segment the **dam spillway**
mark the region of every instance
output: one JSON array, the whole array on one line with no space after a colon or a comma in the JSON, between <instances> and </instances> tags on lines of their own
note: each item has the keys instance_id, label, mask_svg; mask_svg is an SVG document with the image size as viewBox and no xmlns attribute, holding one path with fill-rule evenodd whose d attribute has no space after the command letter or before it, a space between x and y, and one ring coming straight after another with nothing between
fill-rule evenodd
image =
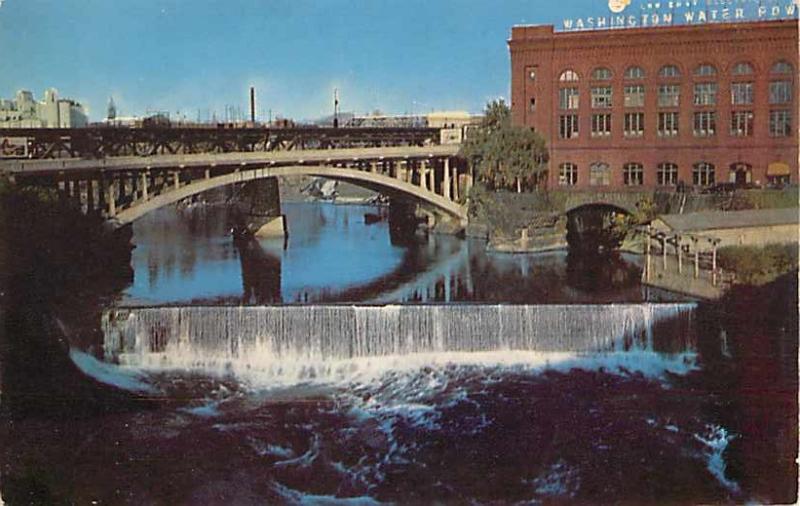
<instances>
[{"instance_id":1,"label":"dam spillway","mask_svg":"<svg viewBox=\"0 0 800 506\"><path fill-rule=\"evenodd\" d=\"M257 367L297 362L312 363L362 358L457 352L525 351L587 353L637 350L670 353L693 351L695 342L694 303L598 305L481 305L355 306L209 306L118 308L105 310L102 320L105 360L125 365L182 368L234 362Z\"/></svg>"}]
</instances>

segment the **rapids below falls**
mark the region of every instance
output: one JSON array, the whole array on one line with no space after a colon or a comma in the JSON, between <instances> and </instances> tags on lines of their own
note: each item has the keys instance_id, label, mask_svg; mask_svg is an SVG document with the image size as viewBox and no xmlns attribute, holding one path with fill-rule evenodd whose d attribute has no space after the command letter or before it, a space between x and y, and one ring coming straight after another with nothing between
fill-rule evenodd
<instances>
[{"instance_id":1,"label":"rapids below falls","mask_svg":"<svg viewBox=\"0 0 800 506\"><path fill-rule=\"evenodd\" d=\"M142 415L125 446L165 447L175 454L152 464L178 491L179 502L208 503L223 498L231 503L268 502L293 504L462 503L594 502L627 499L658 501L659 497L715 501L736 498L740 487L726 476L723 452L733 436L700 410L704 398L686 399L672 381L697 369L695 303L640 303L580 305L204 306L110 308L103 313L104 362L74 349L72 359L88 374L110 384L144 394L184 400L172 411ZM177 467L191 467L180 479L192 483L202 476L202 485L172 484ZM160 503L164 496L143 494L138 498Z\"/></svg>"}]
</instances>

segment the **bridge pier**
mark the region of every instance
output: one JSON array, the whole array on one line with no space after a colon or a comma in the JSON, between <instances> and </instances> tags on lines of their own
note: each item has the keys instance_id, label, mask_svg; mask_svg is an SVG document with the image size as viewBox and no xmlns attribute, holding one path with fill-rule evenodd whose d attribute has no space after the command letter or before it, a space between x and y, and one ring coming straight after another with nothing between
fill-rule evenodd
<instances>
[{"instance_id":1,"label":"bridge pier","mask_svg":"<svg viewBox=\"0 0 800 506\"><path fill-rule=\"evenodd\" d=\"M450 173L449 158L445 158L443 161L443 171L442 192L442 196L449 200L452 200L451 193L451 186Z\"/></svg>"},{"instance_id":2,"label":"bridge pier","mask_svg":"<svg viewBox=\"0 0 800 506\"><path fill-rule=\"evenodd\" d=\"M139 179L135 173L133 173L128 177L125 178L130 182L131 192L131 202L135 202L140 198L140 194Z\"/></svg>"},{"instance_id":3,"label":"bridge pier","mask_svg":"<svg viewBox=\"0 0 800 506\"><path fill-rule=\"evenodd\" d=\"M102 173L98 179L97 197L97 207L101 214L107 214L107 208L106 189L105 180Z\"/></svg>"},{"instance_id":4,"label":"bridge pier","mask_svg":"<svg viewBox=\"0 0 800 506\"><path fill-rule=\"evenodd\" d=\"M120 208L124 207L120 205L125 197L125 188L124 181L118 178L112 179L112 185L115 191L114 196L115 194L115 203L116 207Z\"/></svg>"},{"instance_id":5,"label":"bridge pier","mask_svg":"<svg viewBox=\"0 0 800 506\"><path fill-rule=\"evenodd\" d=\"M406 181L406 171L407 161L395 161L395 168L394 175L396 179L402 181Z\"/></svg>"},{"instance_id":6,"label":"bridge pier","mask_svg":"<svg viewBox=\"0 0 800 506\"><path fill-rule=\"evenodd\" d=\"M125 205L136 200L136 189L133 183L133 181L127 173L120 181L122 191L120 192L124 195L120 195L125 198L125 200L121 200L121 204Z\"/></svg>"},{"instance_id":7,"label":"bridge pier","mask_svg":"<svg viewBox=\"0 0 800 506\"><path fill-rule=\"evenodd\" d=\"M428 170L426 161L420 161L418 169L419 181L419 186L424 190L429 190L427 182L428 180Z\"/></svg>"},{"instance_id":8,"label":"bridge pier","mask_svg":"<svg viewBox=\"0 0 800 506\"><path fill-rule=\"evenodd\" d=\"M105 199L108 206L108 216L112 218L116 216L116 205L115 184L113 179L110 184L107 184Z\"/></svg>"},{"instance_id":9,"label":"bridge pier","mask_svg":"<svg viewBox=\"0 0 800 506\"><path fill-rule=\"evenodd\" d=\"M453 169L453 200L457 202L460 200L460 188L458 170L455 166Z\"/></svg>"},{"instance_id":10,"label":"bridge pier","mask_svg":"<svg viewBox=\"0 0 800 506\"><path fill-rule=\"evenodd\" d=\"M149 200L148 188L149 178L149 173L150 172L146 171L141 173L142 199L144 202Z\"/></svg>"},{"instance_id":11,"label":"bridge pier","mask_svg":"<svg viewBox=\"0 0 800 506\"><path fill-rule=\"evenodd\" d=\"M94 184L93 178L86 180L86 191L87 201L86 206L87 210L87 214L93 213L95 209Z\"/></svg>"},{"instance_id":12,"label":"bridge pier","mask_svg":"<svg viewBox=\"0 0 800 506\"><path fill-rule=\"evenodd\" d=\"M79 202L79 196L78 198L79 193L76 188L77 184L76 185L77 181L73 179L69 179L68 190L68 195L71 201L72 200L78 200Z\"/></svg>"}]
</instances>

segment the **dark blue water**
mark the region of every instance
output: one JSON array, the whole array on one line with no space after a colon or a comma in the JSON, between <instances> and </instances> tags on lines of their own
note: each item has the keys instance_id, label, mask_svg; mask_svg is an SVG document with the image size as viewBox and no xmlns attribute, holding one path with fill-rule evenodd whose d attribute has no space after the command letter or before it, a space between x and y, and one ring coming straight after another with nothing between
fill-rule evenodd
<instances>
[{"instance_id":1,"label":"dark blue water","mask_svg":"<svg viewBox=\"0 0 800 506\"><path fill-rule=\"evenodd\" d=\"M443 236L393 238L387 220L367 225L364 214L386 212L380 208L320 203L283 203L289 230L288 240L266 239L240 246L231 240L225 207L199 207L184 210L162 209L134 223L134 283L124 294L124 303L141 304L205 303L250 304L334 302L341 303L448 302L566 303L573 302L632 302L644 300L644 291L640 285L641 260L631 255L608 256L593 265L562 252L514 255L487 253L486 243Z\"/></svg>"}]
</instances>

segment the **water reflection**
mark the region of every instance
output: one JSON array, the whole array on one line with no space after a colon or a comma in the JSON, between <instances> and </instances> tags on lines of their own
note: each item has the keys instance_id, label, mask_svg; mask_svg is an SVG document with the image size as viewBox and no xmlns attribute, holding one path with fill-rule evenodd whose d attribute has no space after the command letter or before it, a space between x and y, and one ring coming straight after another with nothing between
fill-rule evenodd
<instances>
[{"instance_id":1,"label":"water reflection","mask_svg":"<svg viewBox=\"0 0 800 506\"><path fill-rule=\"evenodd\" d=\"M585 255L563 252L514 255L488 253L484 242L445 236L422 237L406 234L401 241L387 220L366 224L365 215L378 212L374 207L307 203L284 203L290 235L288 240L233 241L227 233L230 219L225 208L167 209L153 213L134 225L134 283L125 293L124 302L135 304L196 303L264 304L324 302L328 303L471 302L533 304L544 303L636 302L644 300L640 284L641 266L638 257L623 254Z\"/></svg>"},{"instance_id":2,"label":"water reflection","mask_svg":"<svg viewBox=\"0 0 800 506\"><path fill-rule=\"evenodd\" d=\"M242 301L247 304L272 304L282 302L281 287L281 259L279 255L262 247L258 242L251 240L239 240L237 246L240 256L243 288L244 292Z\"/></svg>"}]
</instances>

